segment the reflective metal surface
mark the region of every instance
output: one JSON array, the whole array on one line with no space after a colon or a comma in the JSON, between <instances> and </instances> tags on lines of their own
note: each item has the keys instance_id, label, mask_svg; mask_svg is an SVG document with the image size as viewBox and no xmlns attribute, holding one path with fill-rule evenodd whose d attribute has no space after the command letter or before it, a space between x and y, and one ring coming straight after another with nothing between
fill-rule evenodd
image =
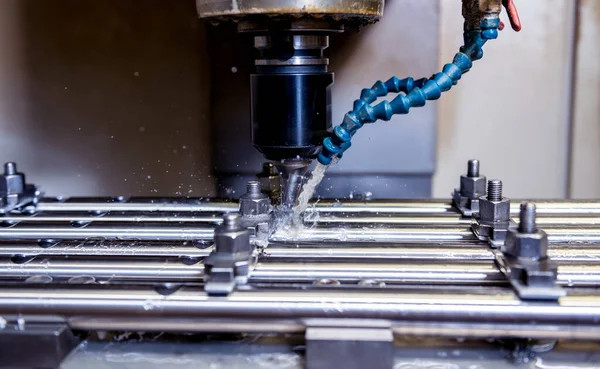
<instances>
[{"instance_id":1,"label":"reflective metal surface","mask_svg":"<svg viewBox=\"0 0 600 369\"><path fill-rule=\"evenodd\" d=\"M548 256L557 267L556 286L565 296L553 301L531 301L520 297L496 261L503 252L476 238L471 228L472 219L463 216L446 201L319 201L304 217L303 227L291 229L279 218L250 229L255 242L262 233L262 243L253 242L254 253L243 260L249 274L231 280L237 287L218 296L207 295L206 281L213 268L223 262L217 254L205 265L208 256L214 252L214 229L222 223L223 214L238 211L238 203L209 199L45 199L33 207L0 216L0 316L12 324L22 319L29 324L63 323L74 329L89 331L211 332L261 334L303 334L310 328L325 326L375 327L389 329L397 339L409 336L447 338L575 339L600 340L600 293L600 202L538 202L537 226L548 234ZM511 217L516 221L519 215L513 207Z\"/></svg>"},{"instance_id":2,"label":"reflective metal surface","mask_svg":"<svg viewBox=\"0 0 600 369\"><path fill-rule=\"evenodd\" d=\"M196 0L198 13L201 18L221 16L235 16L257 14L279 15L286 14L325 14L368 17L379 17L383 15L384 5L384 0L275 0L244 0L240 1L222 0Z\"/></svg>"}]
</instances>

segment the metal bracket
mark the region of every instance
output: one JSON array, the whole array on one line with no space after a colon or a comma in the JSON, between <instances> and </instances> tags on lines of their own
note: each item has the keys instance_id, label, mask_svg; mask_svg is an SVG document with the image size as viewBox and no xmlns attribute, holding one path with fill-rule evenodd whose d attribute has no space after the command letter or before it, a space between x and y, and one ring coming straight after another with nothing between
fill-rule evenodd
<instances>
[{"instance_id":1,"label":"metal bracket","mask_svg":"<svg viewBox=\"0 0 600 369\"><path fill-rule=\"evenodd\" d=\"M479 212L479 199L472 199L461 195L459 188L454 190L453 197L453 204L456 208L463 216L470 217Z\"/></svg>"},{"instance_id":2,"label":"metal bracket","mask_svg":"<svg viewBox=\"0 0 600 369\"><path fill-rule=\"evenodd\" d=\"M469 217L474 215L479 212L479 198L486 195L486 185L487 181L485 176L480 175L479 170L480 164L478 160L474 159L468 161L468 167L467 174L460 177L460 188L455 189L453 195L453 204L462 215Z\"/></svg>"},{"instance_id":3,"label":"metal bracket","mask_svg":"<svg viewBox=\"0 0 600 369\"><path fill-rule=\"evenodd\" d=\"M388 328L372 328L362 327L358 328L348 327L308 327L306 331L306 369L328 369L332 368L361 369L367 368L374 369L392 369L394 362L394 342L392 330Z\"/></svg>"},{"instance_id":4,"label":"metal bracket","mask_svg":"<svg viewBox=\"0 0 600 369\"><path fill-rule=\"evenodd\" d=\"M509 281L517 294L523 300L546 300L555 301L566 295L565 290L556 284L557 270L555 263L548 259L538 261L532 260L523 260L507 255L500 251L495 250L495 261L497 266Z\"/></svg>"},{"instance_id":5,"label":"metal bracket","mask_svg":"<svg viewBox=\"0 0 600 369\"><path fill-rule=\"evenodd\" d=\"M3 329L0 329L0 368L58 368L66 356L80 343L79 339L74 336L71 330L66 324L58 323L51 324L33 323L25 323L20 319L13 323L5 323Z\"/></svg>"},{"instance_id":6,"label":"metal bracket","mask_svg":"<svg viewBox=\"0 0 600 369\"><path fill-rule=\"evenodd\" d=\"M505 242L507 234L510 228L515 228L517 225L513 220L496 222L489 222L483 221L477 218L473 218L471 226L471 229L473 233L479 240L487 242L494 248L499 248L503 246Z\"/></svg>"},{"instance_id":7,"label":"metal bracket","mask_svg":"<svg viewBox=\"0 0 600 369\"><path fill-rule=\"evenodd\" d=\"M26 184L24 174L17 171L15 163L10 162L4 164L4 173L0 175L0 214L4 214L16 209L20 209L28 205L36 204L41 196L41 192L38 191L35 185L30 184Z\"/></svg>"},{"instance_id":8,"label":"metal bracket","mask_svg":"<svg viewBox=\"0 0 600 369\"><path fill-rule=\"evenodd\" d=\"M250 230L242 226L241 218L238 214L233 213L224 215L224 224L216 229L214 238L215 244L215 250L205 259L204 266L205 291L210 295L227 295L231 293L237 285L247 283L247 281L254 252L254 247L250 242Z\"/></svg>"},{"instance_id":9,"label":"metal bracket","mask_svg":"<svg viewBox=\"0 0 600 369\"><path fill-rule=\"evenodd\" d=\"M536 206L532 203L525 202L520 205L519 226L509 229L504 246L501 251L495 251L495 258L497 266L510 282L521 299L526 300L551 300L555 301L566 294L564 290L556 284L558 267L548 258L548 236L544 231L537 228L536 223Z\"/></svg>"}]
</instances>

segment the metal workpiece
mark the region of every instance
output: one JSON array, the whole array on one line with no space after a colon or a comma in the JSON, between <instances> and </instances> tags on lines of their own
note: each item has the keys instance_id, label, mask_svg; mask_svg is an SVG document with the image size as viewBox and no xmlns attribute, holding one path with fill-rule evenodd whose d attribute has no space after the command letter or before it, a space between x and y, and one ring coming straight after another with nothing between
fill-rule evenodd
<instances>
[{"instance_id":1,"label":"metal workpiece","mask_svg":"<svg viewBox=\"0 0 600 369\"><path fill-rule=\"evenodd\" d=\"M250 270L250 265L254 249L251 245L250 240L250 231L242 225L241 217L237 214L231 213L224 216L223 224L215 230L214 239L214 249L204 262L204 267L205 291L211 295L226 295L232 292L237 284L241 284L246 283Z\"/></svg>"},{"instance_id":2,"label":"metal workpiece","mask_svg":"<svg viewBox=\"0 0 600 369\"><path fill-rule=\"evenodd\" d=\"M296 232L290 232L286 230L276 230L271 237L270 240L274 242L286 242L294 244L316 243L325 242L334 244L339 243L401 243L405 242L424 243L434 243L458 241L477 241L470 228L466 227L444 228L383 228L361 227L314 227L310 228L306 227Z\"/></svg>"},{"instance_id":3,"label":"metal workpiece","mask_svg":"<svg viewBox=\"0 0 600 369\"><path fill-rule=\"evenodd\" d=\"M416 285L445 286L450 289L459 286L467 286L476 290L482 286L508 285L508 281L492 260L480 256L460 258L460 254L442 263L431 257L420 260L415 257L405 259L397 258L371 257L366 263L364 258L356 257L346 259L330 257L315 258L300 254L295 261L273 252L273 256L259 256L260 261L254 265L247 281L250 286L257 285L271 287L284 286L288 284L310 286L326 281L325 285L341 283L346 290L360 289L367 285L373 284L388 288ZM0 259L0 281L46 284L49 288L57 283L67 282L72 285L93 283L108 284L141 283L160 288L166 283L199 285L205 280L205 266L202 261L202 256L174 256L117 258L98 254L81 260L60 258L55 255L37 257L20 255ZM584 258L568 259L569 255L564 255L558 267L558 284L569 288L588 287L600 284L600 268L597 264L598 258L585 264ZM242 283L247 280L244 276L236 281ZM441 251L439 257L447 255Z\"/></svg>"},{"instance_id":4,"label":"metal workpiece","mask_svg":"<svg viewBox=\"0 0 600 369\"><path fill-rule=\"evenodd\" d=\"M516 336L525 337L537 328L556 338L574 338L580 329L589 333L589 329L596 327L596 338L598 337L597 322L600 318L600 297L591 295L583 299L576 295L563 297L555 304L539 304L520 301L510 290L491 288L481 290L475 293L464 290L449 291L445 289L401 290L390 293L380 289L357 291L351 294L346 291L322 289L308 290L239 290L226 297L215 298L208 295L200 288L184 287L164 295L149 287L133 287L128 289L108 288L92 285L84 286L76 291L61 287L46 289L32 285L17 289L8 287L0 288L0 314L9 314L16 311L29 315L58 315L73 319L77 317L133 317L137 319L152 318L166 321L173 318L184 319L196 318L201 320L215 318L259 319L264 323L265 319L304 321L311 319L368 319L373 317L391 321L391 325L407 323L416 324L435 321L439 325L450 324L461 325L464 329L455 329L455 337L468 336L468 326L511 326L523 325Z\"/></svg>"},{"instance_id":5,"label":"metal workpiece","mask_svg":"<svg viewBox=\"0 0 600 369\"><path fill-rule=\"evenodd\" d=\"M10 223L0 227L0 240L82 240L89 239L122 240L169 241L209 241L213 239L214 228L209 225L199 225L191 223L185 224L170 224L166 223L146 224L139 226L134 223L117 223L113 224L107 223L83 223L61 224L56 225L46 224L19 223L12 225Z\"/></svg>"},{"instance_id":6,"label":"metal workpiece","mask_svg":"<svg viewBox=\"0 0 600 369\"><path fill-rule=\"evenodd\" d=\"M200 18L223 17L236 17L252 15L269 15L273 16L284 15L329 15L377 19L383 15L384 7L384 0L310 0L306 1L288 0L246 0L242 1L218 0L196 0L197 10Z\"/></svg>"},{"instance_id":7,"label":"metal workpiece","mask_svg":"<svg viewBox=\"0 0 600 369\"><path fill-rule=\"evenodd\" d=\"M485 176L480 175L480 164L479 160L473 159L468 161L467 174L460 177L460 187L453 192L453 203L463 216L471 216L475 213L479 213L479 198L486 195L486 187L487 181Z\"/></svg>"},{"instance_id":8,"label":"metal workpiece","mask_svg":"<svg viewBox=\"0 0 600 369\"><path fill-rule=\"evenodd\" d=\"M23 208L29 205L35 205L41 196L41 194L34 185L28 184L26 182L24 174L17 171L16 163L12 162L8 162L4 164L4 170L0 177L0 215L14 210Z\"/></svg>"},{"instance_id":9,"label":"metal workpiece","mask_svg":"<svg viewBox=\"0 0 600 369\"><path fill-rule=\"evenodd\" d=\"M502 182L499 180L489 180L487 188L487 195L479 198L479 213L475 216L472 226L473 231L480 240L488 241L492 247L501 247L504 243L511 221L510 215L511 211L510 199L503 197Z\"/></svg>"},{"instance_id":10,"label":"metal workpiece","mask_svg":"<svg viewBox=\"0 0 600 369\"><path fill-rule=\"evenodd\" d=\"M54 198L50 197L41 199L31 211L38 212L76 212L97 215L107 212L168 212L189 213L196 212L223 213L237 211L239 207L238 203L230 200L206 198L130 198L120 197L90 198Z\"/></svg>"},{"instance_id":11,"label":"metal workpiece","mask_svg":"<svg viewBox=\"0 0 600 369\"><path fill-rule=\"evenodd\" d=\"M565 291L556 284L558 269L558 265L548 259L548 235L543 231L538 229L536 223L536 205L528 201L521 204L519 227L509 230L505 244L502 248L502 253L497 253L496 258L499 267L505 274L521 298L526 299L540 299L555 300L565 295Z\"/></svg>"}]
</instances>

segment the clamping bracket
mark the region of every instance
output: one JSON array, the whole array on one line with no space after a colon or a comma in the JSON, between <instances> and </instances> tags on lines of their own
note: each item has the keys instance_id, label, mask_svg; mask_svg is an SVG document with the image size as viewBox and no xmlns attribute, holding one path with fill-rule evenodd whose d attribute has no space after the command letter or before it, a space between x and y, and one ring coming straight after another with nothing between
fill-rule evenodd
<instances>
[{"instance_id":1,"label":"clamping bracket","mask_svg":"<svg viewBox=\"0 0 600 369\"><path fill-rule=\"evenodd\" d=\"M377 324L369 325L362 321L358 324L330 320L313 324L309 322L305 333L306 345L306 369L327 369L331 368L360 369L368 368L373 369L392 369L394 365L394 338L391 328Z\"/></svg>"}]
</instances>

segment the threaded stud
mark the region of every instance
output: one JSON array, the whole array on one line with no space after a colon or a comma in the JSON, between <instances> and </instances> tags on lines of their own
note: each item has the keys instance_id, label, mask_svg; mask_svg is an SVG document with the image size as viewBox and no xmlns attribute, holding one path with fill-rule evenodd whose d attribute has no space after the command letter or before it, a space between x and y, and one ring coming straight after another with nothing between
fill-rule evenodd
<instances>
[{"instance_id":1,"label":"threaded stud","mask_svg":"<svg viewBox=\"0 0 600 369\"><path fill-rule=\"evenodd\" d=\"M240 223L240 217L238 213L228 213L223 216L223 223L226 228L231 229L235 229L239 227Z\"/></svg>"},{"instance_id":2,"label":"threaded stud","mask_svg":"<svg viewBox=\"0 0 600 369\"><path fill-rule=\"evenodd\" d=\"M480 164L479 160L473 159L468 161L468 167L467 176L472 178L481 176L480 175Z\"/></svg>"},{"instance_id":3,"label":"threaded stud","mask_svg":"<svg viewBox=\"0 0 600 369\"><path fill-rule=\"evenodd\" d=\"M519 232L524 233L532 233L536 232L536 204L529 202L523 202L520 206L520 217Z\"/></svg>"},{"instance_id":4,"label":"threaded stud","mask_svg":"<svg viewBox=\"0 0 600 369\"><path fill-rule=\"evenodd\" d=\"M7 175L13 175L17 173L16 164L17 163L12 162L8 162L4 164L4 174Z\"/></svg>"},{"instance_id":5,"label":"threaded stud","mask_svg":"<svg viewBox=\"0 0 600 369\"><path fill-rule=\"evenodd\" d=\"M261 193L261 189L260 185L258 181L249 181L247 184L247 193L249 194L256 195Z\"/></svg>"},{"instance_id":6,"label":"threaded stud","mask_svg":"<svg viewBox=\"0 0 600 369\"><path fill-rule=\"evenodd\" d=\"M502 181L498 180L489 180L488 182L487 195L487 199L490 201L501 201L503 197L503 185Z\"/></svg>"}]
</instances>

